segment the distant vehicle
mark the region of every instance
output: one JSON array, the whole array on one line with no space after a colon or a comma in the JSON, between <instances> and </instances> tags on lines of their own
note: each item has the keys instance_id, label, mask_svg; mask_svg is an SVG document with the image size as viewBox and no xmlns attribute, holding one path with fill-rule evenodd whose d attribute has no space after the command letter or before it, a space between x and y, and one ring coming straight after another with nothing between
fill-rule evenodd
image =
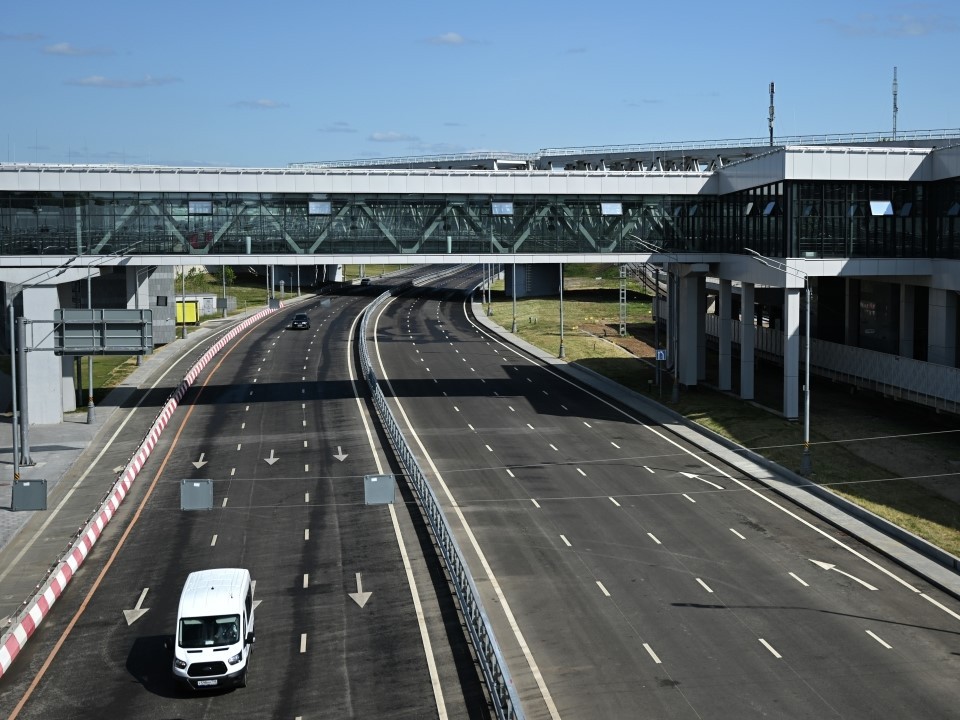
<instances>
[{"instance_id":1,"label":"distant vehicle","mask_svg":"<svg viewBox=\"0 0 960 720\"><path fill-rule=\"evenodd\" d=\"M180 683L195 690L214 689L233 686L245 687L252 649L255 640L254 621L253 588L249 571L245 569L221 568L190 573L182 591L178 609L176 631L173 643L173 674Z\"/></svg>"},{"instance_id":2,"label":"distant vehicle","mask_svg":"<svg viewBox=\"0 0 960 720\"><path fill-rule=\"evenodd\" d=\"M365 286L370 284L371 280L369 277L364 277L360 279L360 285L361 285Z\"/></svg>"},{"instance_id":3,"label":"distant vehicle","mask_svg":"<svg viewBox=\"0 0 960 720\"><path fill-rule=\"evenodd\" d=\"M310 329L310 321L308 315L305 313L296 313L292 321L291 329Z\"/></svg>"}]
</instances>

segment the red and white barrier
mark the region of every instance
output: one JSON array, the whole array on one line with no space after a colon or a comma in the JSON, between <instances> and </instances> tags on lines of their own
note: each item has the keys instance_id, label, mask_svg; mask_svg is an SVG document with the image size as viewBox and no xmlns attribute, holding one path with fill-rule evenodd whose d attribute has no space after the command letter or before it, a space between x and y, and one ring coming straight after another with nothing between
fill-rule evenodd
<instances>
[{"instance_id":1,"label":"red and white barrier","mask_svg":"<svg viewBox=\"0 0 960 720\"><path fill-rule=\"evenodd\" d=\"M36 593L27 604L27 609L18 616L10 628L0 639L0 679L5 674L16 657L60 596L89 553L127 494L134 481L143 467L184 395L207 364L234 338L248 327L276 310L266 309L240 323L213 345L191 368L167 401L136 452L126 466L99 510L83 529L72 546L45 581L43 589Z\"/></svg>"}]
</instances>

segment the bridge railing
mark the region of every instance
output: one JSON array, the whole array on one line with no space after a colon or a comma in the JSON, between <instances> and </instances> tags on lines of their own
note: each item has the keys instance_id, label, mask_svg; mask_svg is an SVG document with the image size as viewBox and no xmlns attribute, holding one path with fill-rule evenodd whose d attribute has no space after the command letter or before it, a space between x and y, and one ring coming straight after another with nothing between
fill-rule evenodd
<instances>
[{"instance_id":1,"label":"bridge railing","mask_svg":"<svg viewBox=\"0 0 960 720\"><path fill-rule=\"evenodd\" d=\"M373 402L386 432L416 494L424 517L428 523L448 571L470 635L484 679L490 692L494 711L500 720L523 720L524 716L512 679L470 571L437 497L395 418L382 390L372 364L367 340L371 319L394 294L406 288L399 288L381 295L368 308L364 314L360 334L360 365L371 391ZM412 284L420 285L451 273L450 268L421 278Z\"/></svg>"}]
</instances>

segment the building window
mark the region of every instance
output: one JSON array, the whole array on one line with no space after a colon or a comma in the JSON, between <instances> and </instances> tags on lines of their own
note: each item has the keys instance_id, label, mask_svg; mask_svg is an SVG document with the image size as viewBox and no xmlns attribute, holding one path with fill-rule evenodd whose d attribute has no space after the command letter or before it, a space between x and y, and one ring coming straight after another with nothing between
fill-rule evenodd
<instances>
[{"instance_id":1,"label":"building window","mask_svg":"<svg viewBox=\"0 0 960 720\"><path fill-rule=\"evenodd\" d=\"M894 215L892 202L888 201L870 201L871 216L890 216Z\"/></svg>"}]
</instances>

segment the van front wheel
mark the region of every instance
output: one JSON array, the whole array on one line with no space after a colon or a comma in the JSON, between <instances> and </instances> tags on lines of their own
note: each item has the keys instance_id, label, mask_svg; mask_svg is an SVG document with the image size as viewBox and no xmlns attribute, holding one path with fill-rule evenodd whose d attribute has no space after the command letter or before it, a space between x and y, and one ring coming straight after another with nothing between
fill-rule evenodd
<instances>
[{"instance_id":1,"label":"van front wheel","mask_svg":"<svg viewBox=\"0 0 960 720\"><path fill-rule=\"evenodd\" d=\"M241 688L245 688L247 685L247 669L245 668L240 675L237 682L237 687Z\"/></svg>"}]
</instances>

